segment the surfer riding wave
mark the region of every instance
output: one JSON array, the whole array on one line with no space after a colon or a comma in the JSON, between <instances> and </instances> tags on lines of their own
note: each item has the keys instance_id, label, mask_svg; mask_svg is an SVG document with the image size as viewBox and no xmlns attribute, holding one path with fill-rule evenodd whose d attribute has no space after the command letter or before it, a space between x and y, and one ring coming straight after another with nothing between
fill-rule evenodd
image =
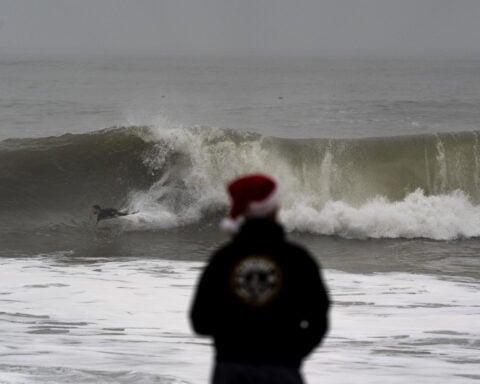
<instances>
[{"instance_id":1,"label":"surfer riding wave","mask_svg":"<svg viewBox=\"0 0 480 384\"><path fill-rule=\"evenodd\" d=\"M126 216L130 214L127 212L121 212L114 208L103 208L103 209L98 205L93 205L92 208L92 213L97 216L97 223L102 220L114 218L121 216Z\"/></svg>"}]
</instances>

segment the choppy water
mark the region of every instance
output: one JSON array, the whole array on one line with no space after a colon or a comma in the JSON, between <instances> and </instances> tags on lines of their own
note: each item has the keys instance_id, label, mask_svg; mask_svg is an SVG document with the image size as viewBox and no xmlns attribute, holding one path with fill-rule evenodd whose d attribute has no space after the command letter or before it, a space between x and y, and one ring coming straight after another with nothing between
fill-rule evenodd
<instances>
[{"instance_id":1,"label":"choppy water","mask_svg":"<svg viewBox=\"0 0 480 384\"><path fill-rule=\"evenodd\" d=\"M323 346L307 360L304 371L309 383L381 382L472 383L480 379L479 235L480 231L480 114L480 61L472 59L284 59L198 60L99 58L37 59L21 58L0 59L0 364L0 383L205 383L209 375L212 351L208 340L193 336L186 316L195 281L210 253L226 238L216 228L228 205L223 184L239 173L255 171L269 172L280 180L284 198L281 219L293 239L307 246L321 262L333 298L332 329ZM89 206L97 204L138 211L134 216L95 225Z\"/></svg>"}]
</instances>

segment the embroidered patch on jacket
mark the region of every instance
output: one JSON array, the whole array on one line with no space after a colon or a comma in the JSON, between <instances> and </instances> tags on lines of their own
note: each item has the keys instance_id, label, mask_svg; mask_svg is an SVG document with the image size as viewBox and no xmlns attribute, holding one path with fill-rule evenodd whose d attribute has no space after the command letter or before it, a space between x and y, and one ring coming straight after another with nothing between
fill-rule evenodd
<instances>
[{"instance_id":1,"label":"embroidered patch on jacket","mask_svg":"<svg viewBox=\"0 0 480 384\"><path fill-rule=\"evenodd\" d=\"M244 302L253 306L262 306L267 304L273 300L279 293L282 283L282 273L278 264L270 257L262 255L253 255L239 261L234 267L231 278L231 282L233 293Z\"/></svg>"}]
</instances>

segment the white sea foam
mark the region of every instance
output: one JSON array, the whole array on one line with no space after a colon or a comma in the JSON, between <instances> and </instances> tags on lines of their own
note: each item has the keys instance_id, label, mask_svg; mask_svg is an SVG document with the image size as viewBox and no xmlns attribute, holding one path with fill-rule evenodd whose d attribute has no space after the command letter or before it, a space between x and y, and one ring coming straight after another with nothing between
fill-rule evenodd
<instances>
[{"instance_id":1,"label":"white sea foam","mask_svg":"<svg viewBox=\"0 0 480 384\"><path fill-rule=\"evenodd\" d=\"M389 201L383 197L379 196L358 207L353 206L340 201L328 201L322 209L316 209L300 201L291 207L287 207L283 213L282 218L289 229L304 231L328 235L338 235L349 238L428 238L440 240L445 240L480 236L480 206L474 206L465 194L459 191L446 195L427 196L419 189L406 196L404 200L396 202Z\"/></svg>"},{"instance_id":2,"label":"white sea foam","mask_svg":"<svg viewBox=\"0 0 480 384\"><path fill-rule=\"evenodd\" d=\"M1 319L3 325L1 329L0 361L1 383L36 383L41 382L64 383L66 371L71 376L70 382L80 383L103 382L109 383L132 382L132 377L137 376L136 382L184 383L205 382L208 374L208 355L204 352L206 341L195 339L190 331L187 320L187 313L192 284L196 276L198 264L178 263L163 261L101 262L83 265L56 264L54 260L41 258L25 260L5 259L0 260L3 276L0 283Z\"/></svg>"},{"instance_id":3,"label":"white sea foam","mask_svg":"<svg viewBox=\"0 0 480 384\"><path fill-rule=\"evenodd\" d=\"M208 339L194 337L188 323L188 309L196 280L203 264L196 262L179 262L160 260L91 261L73 264L57 256L32 259L0 259L2 274L0 284L1 320L0 337L0 380L1 384L24 383L63 383L67 380L77 383L103 382L108 383L147 382L200 384L208 381L213 352ZM354 376L357 383L400 383L421 381L425 383L472 383L480 377L478 350L480 343L480 312L478 306L478 279L452 278L400 273L360 275L327 270L325 274L334 304L331 314L331 330L324 344L308 360L304 368L309 383L350 383Z\"/></svg>"}]
</instances>

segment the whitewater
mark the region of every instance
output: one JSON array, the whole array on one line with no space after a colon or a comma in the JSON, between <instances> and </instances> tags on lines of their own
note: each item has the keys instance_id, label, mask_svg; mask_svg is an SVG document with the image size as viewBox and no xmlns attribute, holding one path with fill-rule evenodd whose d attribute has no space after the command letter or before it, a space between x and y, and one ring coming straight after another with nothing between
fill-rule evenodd
<instances>
[{"instance_id":1,"label":"whitewater","mask_svg":"<svg viewBox=\"0 0 480 384\"><path fill-rule=\"evenodd\" d=\"M237 175L250 172L267 172L279 180L282 196L280 219L290 239L308 248L321 265L333 302L330 331L323 344L309 357L302 369L308 383L400 383L411 382L467 384L480 381L480 295L480 126L478 60L465 58L323 58L285 59L251 58L225 59L68 57L52 58L1 58L0 63L0 356L0 383L171 383L200 384L209 381L213 352L210 340L193 335L187 314L198 277L212 252L229 238L217 229L229 206L224 184ZM90 209L93 203L137 213L96 225Z\"/></svg>"},{"instance_id":2,"label":"whitewater","mask_svg":"<svg viewBox=\"0 0 480 384\"><path fill-rule=\"evenodd\" d=\"M189 307L192 289L203 264L157 260L91 260L87 263L72 265L66 254L53 257L42 256L32 259L1 260L3 275L1 292L4 311L0 312L3 324L0 369L2 373L1 383L49 383L53 382L88 383L128 383L132 381L146 383L203 383L208 381L212 351L210 342L193 336L185 315ZM361 276L333 270L328 272L328 283L335 301L335 308L331 315L332 328L324 345L311 356L306 364L305 374L310 382L346 383L354 376L356 381L374 383L386 382L401 383L416 381L420 376L425 383L436 383L440 380L468 383L479 379L478 351L480 340L478 324L473 327L473 319L478 313L478 291L475 279L455 279L451 281L430 276L399 273L380 273Z\"/></svg>"}]
</instances>

